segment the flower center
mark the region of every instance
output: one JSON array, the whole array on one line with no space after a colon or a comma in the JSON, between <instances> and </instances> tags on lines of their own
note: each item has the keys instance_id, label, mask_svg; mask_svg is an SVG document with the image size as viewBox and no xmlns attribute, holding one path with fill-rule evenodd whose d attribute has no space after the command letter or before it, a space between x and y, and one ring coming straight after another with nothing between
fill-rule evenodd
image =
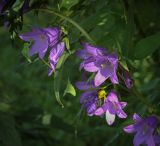
<instances>
[{"instance_id":1,"label":"flower center","mask_svg":"<svg viewBox=\"0 0 160 146\"><path fill-rule=\"evenodd\" d=\"M106 98L106 94L107 94L105 90L99 90L98 93L98 99L100 99L104 98L105 99Z\"/></svg>"},{"instance_id":2,"label":"flower center","mask_svg":"<svg viewBox=\"0 0 160 146\"><path fill-rule=\"evenodd\" d=\"M41 41L45 41L45 36L44 35L40 35L40 39Z\"/></svg>"},{"instance_id":3,"label":"flower center","mask_svg":"<svg viewBox=\"0 0 160 146\"><path fill-rule=\"evenodd\" d=\"M144 125L142 134L145 135L147 134L149 129L148 130L148 125Z\"/></svg>"},{"instance_id":4,"label":"flower center","mask_svg":"<svg viewBox=\"0 0 160 146\"><path fill-rule=\"evenodd\" d=\"M112 64L108 61L107 61L103 63L102 62L101 67L102 69L107 68L105 67L111 65Z\"/></svg>"}]
</instances>

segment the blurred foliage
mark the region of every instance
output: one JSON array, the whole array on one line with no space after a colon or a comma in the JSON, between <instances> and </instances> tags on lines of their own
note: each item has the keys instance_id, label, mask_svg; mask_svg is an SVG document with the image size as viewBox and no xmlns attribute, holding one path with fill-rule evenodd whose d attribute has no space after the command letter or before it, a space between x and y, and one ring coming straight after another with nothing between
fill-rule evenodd
<instances>
[{"instance_id":1,"label":"blurred foliage","mask_svg":"<svg viewBox=\"0 0 160 146\"><path fill-rule=\"evenodd\" d=\"M1 46L0 61L0 145L3 146L67 146L71 145L80 146L97 146L101 145L106 146L132 146L133 136L128 136L122 131L122 127L130 123L132 114L136 112L144 116L151 114L160 114L160 61L160 21L159 17L160 13L160 1L158 0L100 0L44 0L30 0L30 10L23 15L23 19L17 19L21 17L19 10L23 1L17 0L10 11L9 19L12 25L8 28L4 27L1 21L0 35L1 37L0 42ZM129 116L126 120L116 119L116 123L110 127L106 124L105 120L97 117L88 117L81 107L79 100L80 93L74 89L75 82L81 80L81 73L79 69L80 60L76 56L74 52L80 48L79 42L83 41L87 41L83 34L67 20L52 14L39 10L41 8L46 8L54 11L74 21L88 33L97 45L108 48L110 51L117 52L121 61L127 65L134 80L134 88L130 90L126 89L123 82L120 79L120 84L116 87L123 100L129 102L126 111ZM17 37L17 33L29 31L32 26L44 27L62 25L68 32L70 43L69 50L62 59L58 69L54 76L50 77L47 76L47 67L42 61L35 57L31 58L28 57L28 44L23 45L23 42ZM8 19L7 16L3 20Z\"/></svg>"}]
</instances>

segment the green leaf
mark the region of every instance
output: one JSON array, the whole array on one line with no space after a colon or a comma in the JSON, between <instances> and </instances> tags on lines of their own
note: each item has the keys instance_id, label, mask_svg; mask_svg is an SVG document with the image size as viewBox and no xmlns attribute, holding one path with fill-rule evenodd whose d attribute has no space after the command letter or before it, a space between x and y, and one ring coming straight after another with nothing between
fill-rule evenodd
<instances>
[{"instance_id":1,"label":"green leaf","mask_svg":"<svg viewBox=\"0 0 160 146\"><path fill-rule=\"evenodd\" d=\"M27 61L31 63L32 62L30 58L28 53L29 51L30 44L29 43L25 43L23 48L22 51L23 56L27 59Z\"/></svg>"},{"instance_id":2,"label":"green leaf","mask_svg":"<svg viewBox=\"0 0 160 146\"><path fill-rule=\"evenodd\" d=\"M58 69L63 65L66 60L70 55L68 52L64 52L62 56L61 56L59 60L56 68Z\"/></svg>"},{"instance_id":3,"label":"green leaf","mask_svg":"<svg viewBox=\"0 0 160 146\"><path fill-rule=\"evenodd\" d=\"M60 70L55 73L54 82L54 91L57 102L62 106L63 109L64 107L64 106L60 98L60 90L59 92L60 88L61 77L62 73L62 69Z\"/></svg>"},{"instance_id":4,"label":"green leaf","mask_svg":"<svg viewBox=\"0 0 160 146\"><path fill-rule=\"evenodd\" d=\"M134 59L142 59L148 56L149 55L151 55L159 46L160 48L160 32L158 33L156 33L156 34L145 38L139 41L136 45L134 49Z\"/></svg>"},{"instance_id":5,"label":"green leaf","mask_svg":"<svg viewBox=\"0 0 160 146\"><path fill-rule=\"evenodd\" d=\"M69 9L75 5L80 1L78 0L62 0L61 7L63 7Z\"/></svg>"},{"instance_id":6,"label":"green leaf","mask_svg":"<svg viewBox=\"0 0 160 146\"><path fill-rule=\"evenodd\" d=\"M67 87L66 88L63 95L64 96L68 93L74 96L76 96L76 91L74 87L71 83L69 79L68 80Z\"/></svg>"},{"instance_id":7,"label":"green leaf","mask_svg":"<svg viewBox=\"0 0 160 146\"><path fill-rule=\"evenodd\" d=\"M67 38L66 36L63 40L65 43L67 49L70 53L70 44L68 36Z\"/></svg>"}]
</instances>

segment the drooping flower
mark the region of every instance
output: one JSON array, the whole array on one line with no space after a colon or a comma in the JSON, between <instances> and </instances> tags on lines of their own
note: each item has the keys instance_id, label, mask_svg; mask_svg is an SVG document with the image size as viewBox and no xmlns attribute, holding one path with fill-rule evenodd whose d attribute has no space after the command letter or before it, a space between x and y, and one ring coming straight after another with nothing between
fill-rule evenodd
<instances>
[{"instance_id":1,"label":"drooping flower","mask_svg":"<svg viewBox=\"0 0 160 146\"><path fill-rule=\"evenodd\" d=\"M97 108L98 94L98 92L94 90L92 91L87 91L82 94L80 98L80 103L82 104L82 108L86 109L88 116L93 116L95 111Z\"/></svg>"},{"instance_id":2,"label":"drooping flower","mask_svg":"<svg viewBox=\"0 0 160 146\"><path fill-rule=\"evenodd\" d=\"M126 118L127 116L125 112L124 113L123 108L128 104L125 102L119 102L117 95L115 91L111 91L106 98L103 105L100 107L95 111L95 115L100 116L104 115L105 113L107 123L110 125L112 125L115 120L115 119L116 114L119 118Z\"/></svg>"},{"instance_id":3,"label":"drooping flower","mask_svg":"<svg viewBox=\"0 0 160 146\"><path fill-rule=\"evenodd\" d=\"M95 87L92 80L90 81L84 81L78 82L76 83L76 87L80 90L85 90L85 92L81 95L80 100L81 105L82 103L82 108L86 110L88 115L89 116L93 116L95 111L97 108L98 97L98 93L96 89L94 89Z\"/></svg>"},{"instance_id":4,"label":"drooping flower","mask_svg":"<svg viewBox=\"0 0 160 146\"><path fill-rule=\"evenodd\" d=\"M99 56L107 55L108 53L108 52L105 48L95 47L87 43L82 43L82 45L84 49L82 50L78 50L77 52L77 56L81 58L82 59L87 59L94 56L94 57Z\"/></svg>"},{"instance_id":5,"label":"drooping flower","mask_svg":"<svg viewBox=\"0 0 160 146\"><path fill-rule=\"evenodd\" d=\"M141 118L138 114L134 114L133 117L133 119L135 123L131 125L124 127L124 131L127 133L136 133L134 137L134 138L133 142L134 146L140 146L141 144L143 145L152 146L156 146L160 141L160 137L156 135L155 136L155 131L157 127L158 121L156 117L154 116L150 116L144 119Z\"/></svg>"},{"instance_id":6,"label":"drooping flower","mask_svg":"<svg viewBox=\"0 0 160 146\"><path fill-rule=\"evenodd\" d=\"M22 40L29 42L29 41L33 41L33 43L29 51L29 55L31 56L35 54L38 54L41 59L44 57L47 51L48 47L55 47L55 44L56 46L58 42L60 37L61 32L59 28L57 27L53 28L42 28L44 29L36 28L32 29L32 31L24 34L19 35Z\"/></svg>"},{"instance_id":7,"label":"drooping flower","mask_svg":"<svg viewBox=\"0 0 160 146\"><path fill-rule=\"evenodd\" d=\"M133 87L133 80L130 75L128 70L127 70L121 65L119 65L120 69L120 72L122 76L122 78L127 88L130 89Z\"/></svg>"},{"instance_id":8,"label":"drooping flower","mask_svg":"<svg viewBox=\"0 0 160 146\"><path fill-rule=\"evenodd\" d=\"M51 68L49 68L49 72L48 75L50 76L56 68L57 62L58 64L59 59L63 53L65 49L65 43L63 42L61 42L59 43L53 47L52 46L52 51L51 49L49 57L50 63Z\"/></svg>"},{"instance_id":9,"label":"drooping flower","mask_svg":"<svg viewBox=\"0 0 160 146\"><path fill-rule=\"evenodd\" d=\"M79 51L78 50L77 55L81 58L85 60L81 63L80 68L84 68L85 71L90 72L95 72L97 73L94 79L94 83L96 87L102 84L106 79L110 78L110 79L113 84L117 84L118 82L118 80L116 72L118 64L118 59L117 55L113 54L109 54L106 49L102 48L95 47L90 45L86 43L82 46L84 46L84 50Z\"/></svg>"}]
</instances>

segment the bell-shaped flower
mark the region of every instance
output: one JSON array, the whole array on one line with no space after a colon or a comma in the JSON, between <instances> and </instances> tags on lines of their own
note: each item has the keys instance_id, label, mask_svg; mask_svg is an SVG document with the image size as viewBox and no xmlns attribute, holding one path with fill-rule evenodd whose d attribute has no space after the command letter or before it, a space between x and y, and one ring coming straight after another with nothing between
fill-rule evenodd
<instances>
[{"instance_id":1,"label":"bell-shaped flower","mask_svg":"<svg viewBox=\"0 0 160 146\"><path fill-rule=\"evenodd\" d=\"M89 116L93 116L95 111L97 108L98 97L98 93L97 90L94 89L95 87L92 80L90 81L84 81L78 82L77 81L76 86L79 90L83 90L86 92L82 93L82 94L80 98L80 103L82 104L82 108L86 110L88 115Z\"/></svg>"},{"instance_id":2,"label":"bell-shaped flower","mask_svg":"<svg viewBox=\"0 0 160 146\"><path fill-rule=\"evenodd\" d=\"M115 120L115 118L116 114L119 118L126 118L127 116L125 112L124 113L123 108L128 104L125 102L119 102L116 92L112 91L111 91L106 98L106 99L103 105L100 107L95 111L95 115L100 116L105 115L107 123L110 125L112 125L113 124Z\"/></svg>"},{"instance_id":3,"label":"bell-shaped flower","mask_svg":"<svg viewBox=\"0 0 160 146\"><path fill-rule=\"evenodd\" d=\"M85 71L90 72L95 72L97 73L94 79L94 83L96 87L101 85L106 79L110 78L110 79L113 84L117 84L118 82L117 74L116 74L118 63L118 59L117 55L113 54L109 54L106 49L102 48L100 48L94 47L88 44L85 44L84 50L79 51L77 54L80 58L84 59L85 60L81 63L80 68L84 68Z\"/></svg>"},{"instance_id":4,"label":"bell-shaped flower","mask_svg":"<svg viewBox=\"0 0 160 146\"><path fill-rule=\"evenodd\" d=\"M131 89L133 86L133 80L130 75L128 70L126 70L123 66L119 65L120 71L120 73L125 84L128 89Z\"/></svg>"},{"instance_id":5,"label":"bell-shaped flower","mask_svg":"<svg viewBox=\"0 0 160 146\"><path fill-rule=\"evenodd\" d=\"M38 54L41 59L44 57L47 51L48 47L54 47L58 43L60 36L61 33L59 28L55 27L56 28L42 28L44 29L36 28L32 29L32 31L30 32L28 32L24 34L19 35L22 40L29 42L29 41L33 41L33 43L29 51L29 55L31 56L35 54Z\"/></svg>"},{"instance_id":6,"label":"bell-shaped flower","mask_svg":"<svg viewBox=\"0 0 160 146\"><path fill-rule=\"evenodd\" d=\"M138 114L134 114L133 116L134 124L132 124L128 126L124 127L124 131L127 133L135 133L134 139L133 142L134 146L146 145L149 146L157 146L158 143L160 143L160 137L156 135L155 136L155 131L157 127L158 121L156 117L154 116L150 116L144 119L141 118Z\"/></svg>"},{"instance_id":7,"label":"bell-shaped flower","mask_svg":"<svg viewBox=\"0 0 160 146\"><path fill-rule=\"evenodd\" d=\"M59 43L53 47L52 48L50 52L49 58L50 62L51 69L50 67L49 69L49 73L48 74L49 76L53 73L56 68L56 66L65 49L65 43L63 42L61 42Z\"/></svg>"}]
</instances>

